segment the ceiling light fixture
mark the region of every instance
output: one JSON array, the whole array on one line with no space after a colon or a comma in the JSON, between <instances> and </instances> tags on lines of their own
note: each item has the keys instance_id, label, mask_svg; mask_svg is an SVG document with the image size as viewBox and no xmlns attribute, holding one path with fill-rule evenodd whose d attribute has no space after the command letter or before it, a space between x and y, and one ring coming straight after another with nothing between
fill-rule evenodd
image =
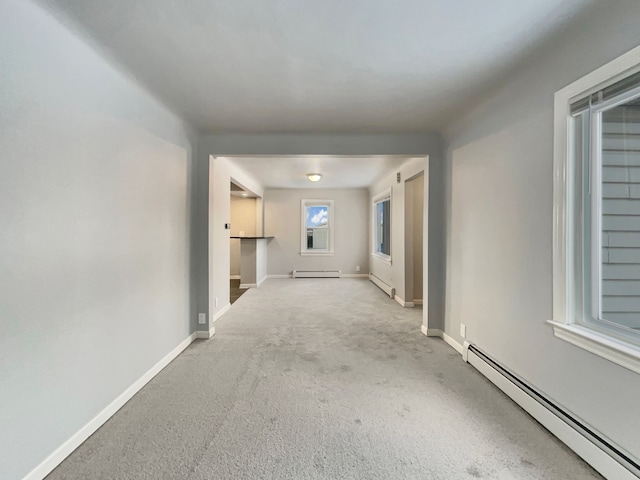
<instances>
[{"instance_id":1,"label":"ceiling light fixture","mask_svg":"<svg viewBox=\"0 0 640 480\"><path fill-rule=\"evenodd\" d=\"M318 182L322 177L322 175L318 173L308 173L307 176L308 180L312 182Z\"/></svg>"},{"instance_id":2,"label":"ceiling light fixture","mask_svg":"<svg viewBox=\"0 0 640 480\"><path fill-rule=\"evenodd\" d=\"M241 195L245 197L249 195L248 194L247 192L243 192Z\"/></svg>"}]
</instances>

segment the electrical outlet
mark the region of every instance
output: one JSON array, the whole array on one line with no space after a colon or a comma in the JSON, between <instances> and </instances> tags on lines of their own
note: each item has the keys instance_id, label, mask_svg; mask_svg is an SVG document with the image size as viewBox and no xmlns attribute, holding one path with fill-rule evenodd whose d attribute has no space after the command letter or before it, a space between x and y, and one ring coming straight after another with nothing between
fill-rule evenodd
<instances>
[{"instance_id":1,"label":"electrical outlet","mask_svg":"<svg viewBox=\"0 0 640 480\"><path fill-rule=\"evenodd\" d=\"M206 313L199 313L198 316L198 323L201 324L206 324Z\"/></svg>"},{"instance_id":2,"label":"electrical outlet","mask_svg":"<svg viewBox=\"0 0 640 480\"><path fill-rule=\"evenodd\" d=\"M358 266L360 265L356 266L356 272L360 272L360 266Z\"/></svg>"},{"instance_id":3,"label":"electrical outlet","mask_svg":"<svg viewBox=\"0 0 640 480\"><path fill-rule=\"evenodd\" d=\"M214 302L214 306L217 307L218 305L218 297L215 297Z\"/></svg>"},{"instance_id":4,"label":"electrical outlet","mask_svg":"<svg viewBox=\"0 0 640 480\"><path fill-rule=\"evenodd\" d=\"M460 334L462 338L466 338L466 325L464 324L460 324Z\"/></svg>"}]
</instances>

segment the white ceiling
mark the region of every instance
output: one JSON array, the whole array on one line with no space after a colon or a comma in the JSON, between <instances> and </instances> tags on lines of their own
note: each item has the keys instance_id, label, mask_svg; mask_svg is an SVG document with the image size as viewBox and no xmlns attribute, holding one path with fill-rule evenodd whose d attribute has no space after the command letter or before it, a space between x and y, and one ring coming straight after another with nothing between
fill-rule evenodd
<instances>
[{"instance_id":1,"label":"white ceiling","mask_svg":"<svg viewBox=\"0 0 640 480\"><path fill-rule=\"evenodd\" d=\"M561 28L592 0L129 0L38 0L99 44L104 49L173 110L204 132L413 132L435 130L472 101L547 36Z\"/></svg>"},{"instance_id":2,"label":"white ceiling","mask_svg":"<svg viewBox=\"0 0 640 480\"><path fill-rule=\"evenodd\" d=\"M283 157L263 156L250 156L246 157L228 157L245 172L250 174L260 181L264 188L367 188L383 175L397 168L410 157L402 156L287 156ZM321 173L323 177L319 182L311 182L306 178L306 173Z\"/></svg>"}]
</instances>

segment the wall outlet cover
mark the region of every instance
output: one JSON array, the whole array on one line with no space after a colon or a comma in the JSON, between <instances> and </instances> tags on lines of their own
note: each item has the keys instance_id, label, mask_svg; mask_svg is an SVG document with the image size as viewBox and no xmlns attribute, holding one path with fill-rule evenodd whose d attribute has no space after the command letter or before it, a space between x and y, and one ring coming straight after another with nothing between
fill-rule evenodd
<instances>
[{"instance_id":1,"label":"wall outlet cover","mask_svg":"<svg viewBox=\"0 0 640 480\"><path fill-rule=\"evenodd\" d=\"M198 316L198 323L201 324L206 324L206 313L199 313Z\"/></svg>"},{"instance_id":2,"label":"wall outlet cover","mask_svg":"<svg viewBox=\"0 0 640 480\"><path fill-rule=\"evenodd\" d=\"M356 272L360 272L360 266L358 266L360 265L356 266Z\"/></svg>"},{"instance_id":3,"label":"wall outlet cover","mask_svg":"<svg viewBox=\"0 0 640 480\"><path fill-rule=\"evenodd\" d=\"M466 338L466 325L464 324L460 324L460 334L462 338Z\"/></svg>"}]
</instances>

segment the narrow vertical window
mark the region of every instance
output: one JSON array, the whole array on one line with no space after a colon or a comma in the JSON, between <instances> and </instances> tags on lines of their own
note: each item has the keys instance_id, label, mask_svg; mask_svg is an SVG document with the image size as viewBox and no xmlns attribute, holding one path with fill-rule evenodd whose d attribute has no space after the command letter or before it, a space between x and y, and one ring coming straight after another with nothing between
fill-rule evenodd
<instances>
[{"instance_id":1,"label":"narrow vertical window","mask_svg":"<svg viewBox=\"0 0 640 480\"><path fill-rule=\"evenodd\" d=\"M391 191L388 190L373 198L373 222L374 226L373 231L373 254L387 260L391 260Z\"/></svg>"}]
</instances>

